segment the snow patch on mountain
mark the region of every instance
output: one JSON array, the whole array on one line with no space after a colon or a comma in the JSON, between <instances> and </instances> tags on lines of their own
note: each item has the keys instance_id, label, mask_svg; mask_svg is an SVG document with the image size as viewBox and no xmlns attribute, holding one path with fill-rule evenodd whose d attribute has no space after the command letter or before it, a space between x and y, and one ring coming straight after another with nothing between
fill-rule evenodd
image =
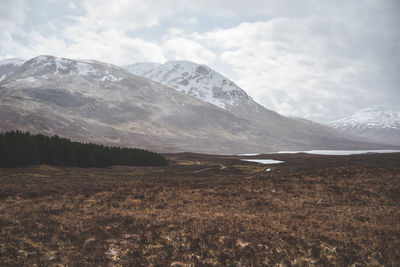
<instances>
[{"instance_id":1,"label":"snow patch on mountain","mask_svg":"<svg viewBox=\"0 0 400 267\"><path fill-rule=\"evenodd\" d=\"M122 79L123 78L118 78L107 72L98 80L103 81L121 81Z\"/></svg>"},{"instance_id":2,"label":"snow patch on mountain","mask_svg":"<svg viewBox=\"0 0 400 267\"><path fill-rule=\"evenodd\" d=\"M56 65L56 73L59 73L59 70L66 70L68 67L68 60L61 58L55 58L54 61Z\"/></svg>"},{"instance_id":3,"label":"snow patch on mountain","mask_svg":"<svg viewBox=\"0 0 400 267\"><path fill-rule=\"evenodd\" d=\"M77 62L76 64L76 68L77 68L75 73L79 75L86 75L95 74L96 72L93 68L91 64L89 64L82 62Z\"/></svg>"},{"instance_id":4,"label":"snow patch on mountain","mask_svg":"<svg viewBox=\"0 0 400 267\"><path fill-rule=\"evenodd\" d=\"M38 80L34 77L26 77L24 78L17 79L14 81L21 82L28 82L32 83L37 81Z\"/></svg>"}]
</instances>

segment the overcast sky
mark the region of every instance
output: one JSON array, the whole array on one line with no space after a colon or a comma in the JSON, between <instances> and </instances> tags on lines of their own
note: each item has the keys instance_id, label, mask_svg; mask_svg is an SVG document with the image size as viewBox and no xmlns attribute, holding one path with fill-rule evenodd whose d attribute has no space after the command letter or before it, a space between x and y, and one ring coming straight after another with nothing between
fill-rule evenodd
<instances>
[{"instance_id":1,"label":"overcast sky","mask_svg":"<svg viewBox=\"0 0 400 267\"><path fill-rule=\"evenodd\" d=\"M235 82L261 104L284 115L297 116L320 122L327 122L347 116L362 108L380 105L400 111L400 0L334 0L330 1L312 0L170 0L75 0L0 0L0 59L13 57L27 59L43 54L72 58L89 58L121 65L145 61L164 62L168 60L188 60L206 64Z\"/></svg>"}]
</instances>

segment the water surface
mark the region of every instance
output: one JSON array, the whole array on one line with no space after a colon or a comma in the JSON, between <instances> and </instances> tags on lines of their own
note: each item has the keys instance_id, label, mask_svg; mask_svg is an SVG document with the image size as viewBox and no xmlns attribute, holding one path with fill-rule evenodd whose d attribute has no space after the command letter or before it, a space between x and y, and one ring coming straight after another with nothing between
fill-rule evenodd
<instances>
[{"instance_id":1,"label":"water surface","mask_svg":"<svg viewBox=\"0 0 400 267\"><path fill-rule=\"evenodd\" d=\"M400 152L400 150L310 150L306 151L280 151L276 153L283 154L291 154L304 153L320 155L354 155L358 154L377 153L393 153ZM270 153L268 154L272 154L274 153Z\"/></svg>"},{"instance_id":2,"label":"water surface","mask_svg":"<svg viewBox=\"0 0 400 267\"><path fill-rule=\"evenodd\" d=\"M262 164L275 164L284 163L284 161L277 160L271 159L240 159L243 161L254 162Z\"/></svg>"}]
</instances>

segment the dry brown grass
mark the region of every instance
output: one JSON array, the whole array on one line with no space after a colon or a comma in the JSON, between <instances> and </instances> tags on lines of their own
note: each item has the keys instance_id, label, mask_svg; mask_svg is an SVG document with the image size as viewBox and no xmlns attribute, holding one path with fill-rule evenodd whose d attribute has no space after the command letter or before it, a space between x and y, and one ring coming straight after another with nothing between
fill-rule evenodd
<instances>
[{"instance_id":1,"label":"dry brown grass","mask_svg":"<svg viewBox=\"0 0 400 267\"><path fill-rule=\"evenodd\" d=\"M265 166L237 161L236 157L227 157L183 154L174 156L175 164L169 167L115 167L107 169L58 168L46 166L0 170L0 266L36 266L83 266L87 265L106 266L272 266L280 264L284 266L357 266L394 266L400 264L400 154L344 157L300 156L278 156L287 163L274 166L272 172L265 172ZM212 168L199 174L192 172L204 168Z\"/></svg>"}]
</instances>

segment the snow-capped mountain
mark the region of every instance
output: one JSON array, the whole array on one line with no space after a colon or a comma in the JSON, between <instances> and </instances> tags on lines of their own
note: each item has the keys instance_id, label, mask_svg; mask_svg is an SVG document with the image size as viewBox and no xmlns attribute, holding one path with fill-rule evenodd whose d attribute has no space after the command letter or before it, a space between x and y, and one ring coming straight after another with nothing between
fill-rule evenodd
<instances>
[{"instance_id":1,"label":"snow-capped mountain","mask_svg":"<svg viewBox=\"0 0 400 267\"><path fill-rule=\"evenodd\" d=\"M187 61L169 61L163 64L151 63L138 63L126 66L126 69L136 75L147 77L154 81L164 84L186 94L210 103L227 110L232 110L246 106L257 107L258 105L245 91L240 88L233 82L207 66Z\"/></svg>"},{"instance_id":2,"label":"snow-capped mountain","mask_svg":"<svg viewBox=\"0 0 400 267\"><path fill-rule=\"evenodd\" d=\"M160 151L211 151L218 147L223 151L229 149L242 151L246 145L242 137L232 136L239 126L250 129L250 125L244 121L211 105L180 93L173 89L132 74L124 69L110 64L89 60L75 60L45 56L40 56L27 61L0 83L0 131L18 129L49 134L56 134L76 140L148 148ZM246 144L254 148L254 144Z\"/></svg>"},{"instance_id":3,"label":"snow-capped mountain","mask_svg":"<svg viewBox=\"0 0 400 267\"><path fill-rule=\"evenodd\" d=\"M382 142L396 144L400 145L400 112L392 111L386 108L377 106L377 107L363 109L351 116L329 123L329 125L340 130L381 141Z\"/></svg>"},{"instance_id":4,"label":"snow-capped mountain","mask_svg":"<svg viewBox=\"0 0 400 267\"><path fill-rule=\"evenodd\" d=\"M382 145L372 144L322 125L305 120L288 118L266 109L254 102L256 108L240 114L196 98L144 77L137 76L122 68L106 63L90 60L76 60L46 56L39 56L25 62L13 71L8 73L6 78L0 81L0 131L14 130L18 129L35 133L54 134L80 141L137 147L167 152L184 151L215 153L251 153L284 150L335 149L375 149L386 148Z\"/></svg>"}]
</instances>

